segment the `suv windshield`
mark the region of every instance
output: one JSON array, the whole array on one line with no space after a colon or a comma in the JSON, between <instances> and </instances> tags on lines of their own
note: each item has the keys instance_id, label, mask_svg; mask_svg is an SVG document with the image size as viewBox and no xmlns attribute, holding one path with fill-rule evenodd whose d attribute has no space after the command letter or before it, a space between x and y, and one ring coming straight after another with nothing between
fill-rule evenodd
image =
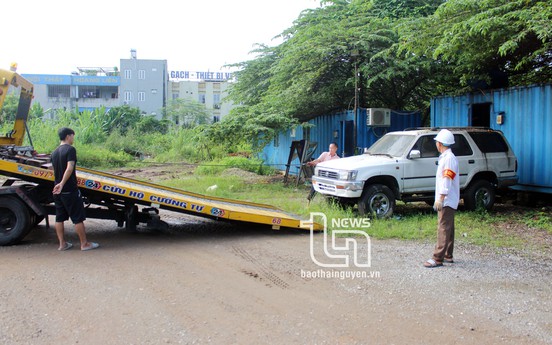
<instances>
[{"instance_id":1,"label":"suv windshield","mask_svg":"<svg viewBox=\"0 0 552 345\"><path fill-rule=\"evenodd\" d=\"M408 149L412 146L412 142L417 138L411 135L386 135L377 141L369 148L367 153L373 155L382 154L386 155L390 155L396 157L402 156L405 152Z\"/></svg>"}]
</instances>

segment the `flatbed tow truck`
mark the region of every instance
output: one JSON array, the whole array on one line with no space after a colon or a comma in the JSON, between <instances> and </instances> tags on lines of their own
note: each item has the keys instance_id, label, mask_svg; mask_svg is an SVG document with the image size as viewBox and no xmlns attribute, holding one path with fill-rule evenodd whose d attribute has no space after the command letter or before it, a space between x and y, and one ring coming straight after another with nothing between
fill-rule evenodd
<instances>
[{"instance_id":1,"label":"flatbed tow truck","mask_svg":"<svg viewBox=\"0 0 552 345\"><path fill-rule=\"evenodd\" d=\"M119 226L131 231L135 230L138 224L143 223L155 228L167 228L168 224L160 219L159 210L163 209L218 220L269 225L274 229L286 228L306 230L322 230L322 225L317 223L311 224L295 215L269 205L229 199L207 196L89 169L78 167L76 172L78 183L84 200L87 218L110 219L115 220ZM19 95L19 102L13 129L4 136L0 136L0 174L7 177L0 189L0 245L11 245L19 242L44 219L48 220L48 215L55 214L52 192L54 184L54 177L49 154L39 154L35 152L26 125L33 93L33 85L13 70L8 71L0 69L0 110L9 91ZM25 134L29 135L30 146L22 146Z\"/></svg>"}]
</instances>

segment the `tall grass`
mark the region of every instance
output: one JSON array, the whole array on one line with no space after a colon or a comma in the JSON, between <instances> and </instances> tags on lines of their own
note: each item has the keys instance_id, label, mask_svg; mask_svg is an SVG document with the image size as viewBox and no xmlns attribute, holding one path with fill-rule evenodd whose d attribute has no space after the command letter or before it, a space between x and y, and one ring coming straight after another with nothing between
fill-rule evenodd
<instances>
[{"instance_id":1,"label":"tall grass","mask_svg":"<svg viewBox=\"0 0 552 345\"><path fill-rule=\"evenodd\" d=\"M252 174L269 175L275 173L259 160L245 157L251 154L251 148L247 146L228 147L208 141L197 128L170 127L166 134L152 131L145 133L131 127L123 133L108 126L110 122L102 109L96 111L79 114L68 112L59 112L55 120L32 119L27 123L35 150L41 153L51 153L59 143L57 129L64 126L73 128L76 133L75 145L78 151L79 165L92 168L108 168L163 162L179 162L200 164L194 173L175 174L173 179L162 181L166 185L203 194L268 204L276 206L284 210L307 218L310 212L323 212L328 218L332 230L331 219L360 217L355 209L344 209L318 196L308 206L306 198L310 186L300 185L296 187L264 179L256 180ZM371 219L369 228L365 229L368 234L376 238L391 238L425 240L436 238L436 215L428 205L406 205L399 203L394 217L385 220ZM514 234L500 231L500 224L505 218L485 212L456 212L456 231L459 241L479 245L522 247L524 241ZM552 220L548 211L532 211L514 220L524 225L552 232ZM10 130L14 124L4 123L0 129L4 134ZM239 168L238 173L229 174L227 168ZM32 145L26 135L24 145Z\"/></svg>"},{"instance_id":2,"label":"tall grass","mask_svg":"<svg viewBox=\"0 0 552 345\"><path fill-rule=\"evenodd\" d=\"M355 208L344 208L331 202L318 194L308 206L306 198L310 187L306 185L285 185L275 177L273 183L266 179L252 180L253 176L244 170L242 174L231 173L218 167L215 174L212 169L199 168L192 174L177 175L162 183L173 187L210 196L242 200L272 205L306 219L310 212L322 212L327 216L329 230L341 229L337 221L335 225L332 220L345 219L358 219L360 216ZM487 212L477 212L457 211L455 221L457 245L468 244L493 248L513 248L518 249L529 248L526 238L514 232L503 232L503 223L507 220L524 224L528 222L532 225L548 231L552 223L549 216L543 212L529 213L521 218ZM437 216L430 206L423 203L406 203L398 202L394 216L389 219L369 219L370 226L362 229L374 239L391 239L429 241L435 241L437 230ZM531 246L539 247L539 243L535 241Z\"/></svg>"},{"instance_id":3,"label":"tall grass","mask_svg":"<svg viewBox=\"0 0 552 345\"><path fill-rule=\"evenodd\" d=\"M139 123L121 130L117 127L113 127L114 120L103 107L92 111L85 111L79 114L68 111L57 111L55 119L31 118L27 124L29 130L23 145L32 145L38 153L51 153L60 142L56 131L62 127L70 127L76 132L74 144L78 151L79 165L92 168L119 167L123 165L156 163L201 162L214 162L209 165L226 164L231 164L243 166L253 164L257 170L263 168L261 162L255 161L247 163L225 162L225 157L234 152L244 152L251 155L251 148L242 145L231 147L209 141L200 128L185 128L172 124L166 133L151 130L144 133ZM0 127L0 131L6 133L13 127L13 123L3 123Z\"/></svg>"}]
</instances>

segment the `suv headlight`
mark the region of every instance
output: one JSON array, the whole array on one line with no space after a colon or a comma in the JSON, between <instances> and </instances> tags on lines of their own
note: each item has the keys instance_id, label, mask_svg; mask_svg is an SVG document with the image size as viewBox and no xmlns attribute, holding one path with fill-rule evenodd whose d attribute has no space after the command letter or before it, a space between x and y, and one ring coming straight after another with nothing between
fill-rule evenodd
<instances>
[{"instance_id":1,"label":"suv headlight","mask_svg":"<svg viewBox=\"0 0 552 345\"><path fill-rule=\"evenodd\" d=\"M351 171L345 170L340 170L338 174L339 174L339 178L340 180L344 180L351 181L356 180L357 175L358 171L354 170L349 170Z\"/></svg>"}]
</instances>

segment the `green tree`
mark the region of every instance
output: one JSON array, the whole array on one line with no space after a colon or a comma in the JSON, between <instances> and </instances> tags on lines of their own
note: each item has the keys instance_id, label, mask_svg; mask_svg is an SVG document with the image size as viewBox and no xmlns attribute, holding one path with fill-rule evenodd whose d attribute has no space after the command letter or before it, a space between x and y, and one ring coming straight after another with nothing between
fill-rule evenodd
<instances>
[{"instance_id":1,"label":"green tree","mask_svg":"<svg viewBox=\"0 0 552 345\"><path fill-rule=\"evenodd\" d=\"M521 0L448 0L431 16L418 18L403 27L403 40L400 48L414 54L430 57L442 64L450 67L462 87L500 87L548 82L552 79L552 3L548 1Z\"/></svg>"},{"instance_id":2,"label":"green tree","mask_svg":"<svg viewBox=\"0 0 552 345\"><path fill-rule=\"evenodd\" d=\"M159 121L154 116L151 115L147 116L143 116L141 120L134 126L136 130L140 133L153 133L157 132L162 134L166 134L168 132L170 124L167 120L163 120Z\"/></svg>"},{"instance_id":3,"label":"green tree","mask_svg":"<svg viewBox=\"0 0 552 345\"><path fill-rule=\"evenodd\" d=\"M234 111L231 115L239 119L237 123L251 125L243 126L243 130L261 132L268 138L286 127L322 114L353 108L355 99L355 85L359 86L359 107L389 107L395 109L425 109L428 105L429 99L440 78L442 67L429 58L400 52L397 47L401 39L398 28L406 18L432 14L442 1L419 1L395 0L392 7L387 0L357 1L334 0L321 2L323 7L304 11L291 27L282 32L283 43L275 47L260 46L254 52L260 54L256 59L237 65L243 69L236 74L238 82L231 88L230 99L244 107ZM229 119L223 126L233 124Z\"/></svg>"},{"instance_id":4,"label":"green tree","mask_svg":"<svg viewBox=\"0 0 552 345\"><path fill-rule=\"evenodd\" d=\"M106 133L111 133L111 131L116 130L120 131L120 133L124 135L129 129L134 127L138 123L142 120L142 115L140 109L135 107L131 107L127 105L112 107L107 111L104 109L99 111L98 115L101 119L102 126Z\"/></svg>"},{"instance_id":5,"label":"green tree","mask_svg":"<svg viewBox=\"0 0 552 345\"><path fill-rule=\"evenodd\" d=\"M169 101L163 112L164 114L164 118L172 120L178 125L190 128L198 125L205 124L210 122L211 115L210 111L206 109L205 105L192 99L184 98L180 98Z\"/></svg>"},{"instance_id":6,"label":"green tree","mask_svg":"<svg viewBox=\"0 0 552 345\"><path fill-rule=\"evenodd\" d=\"M33 103L30 108L30 112L29 117L32 119L39 119L43 118L45 112L42 106L38 103Z\"/></svg>"},{"instance_id":7,"label":"green tree","mask_svg":"<svg viewBox=\"0 0 552 345\"><path fill-rule=\"evenodd\" d=\"M4 100L4 103L0 113L0 122L2 123L11 122L15 121L15 117L16 115L19 102L19 97L13 94L7 94Z\"/></svg>"}]
</instances>

